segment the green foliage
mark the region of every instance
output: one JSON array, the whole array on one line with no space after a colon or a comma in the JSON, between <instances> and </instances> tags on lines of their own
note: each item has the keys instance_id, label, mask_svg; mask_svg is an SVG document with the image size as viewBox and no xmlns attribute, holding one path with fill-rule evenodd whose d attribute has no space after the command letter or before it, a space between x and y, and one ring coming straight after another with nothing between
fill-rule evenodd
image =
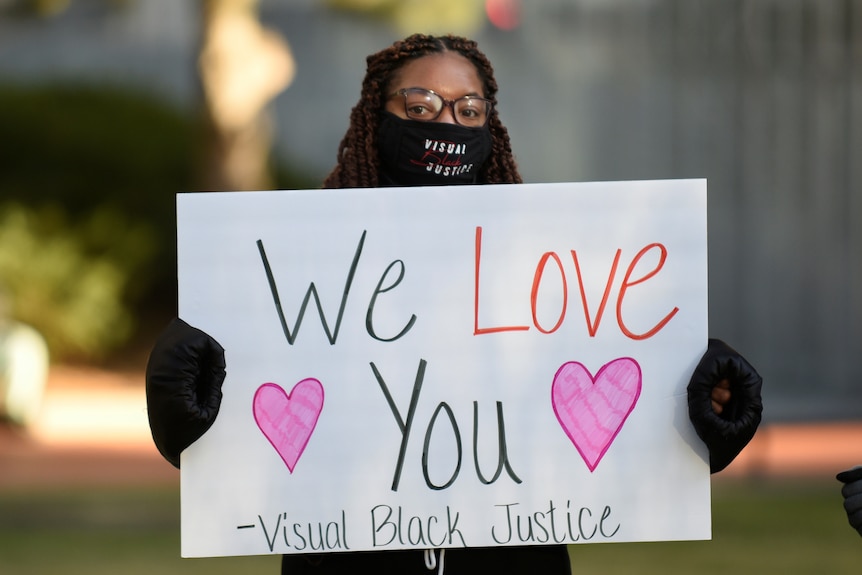
<instances>
[{"instance_id":1,"label":"green foliage","mask_svg":"<svg viewBox=\"0 0 862 575\"><path fill-rule=\"evenodd\" d=\"M124 222L122 216L106 208L98 209L72 225L58 210L44 208L39 211L9 203L0 207L0 278L11 316L32 326L44 335L53 354L60 357L96 357L125 340L131 331L132 321L129 310L123 303L131 273L141 267L151 255L154 243L147 225Z\"/></svg>"},{"instance_id":2,"label":"green foliage","mask_svg":"<svg viewBox=\"0 0 862 575\"><path fill-rule=\"evenodd\" d=\"M9 87L0 90L0 147L3 169L0 173L0 187L4 198L21 200L31 204L53 203L77 216L97 206L107 204L140 216L165 218L173 211L172 199L175 192L189 188L193 182L195 128L194 123L168 106L150 98L117 90L69 86L38 86L33 88Z\"/></svg>"},{"instance_id":3,"label":"green foliage","mask_svg":"<svg viewBox=\"0 0 862 575\"><path fill-rule=\"evenodd\" d=\"M176 238L175 193L196 190L200 138L204 135L195 118L146 95L104 87L48 85L25 87L0 87L0 290L5 289L14 318L38 328L49 343L53 361L103 359L126 344L140 328L141 320L160 321L176 313ZM276 188L311 188L320 184L280 164L273 168Z\"/></svg>"},{"instance_id":4,"label":"green foliage","mask_svg":"<svg viewBox=\"0 0 862 575\"><path fill-rule=\"evenodd\" d=\"M100 359L126 342L135 328L135 319L147 309L172 307L175 290L175 192L193 189L196 124L171 108L149 98L116 90L61 86L0 88L0 237L0 285L5 289L14 318L37 327L47 339L53 359Z\"/></svg>"},{"instance_id":5,"label":"green foliage","mask_svg":"<svg viewBox=\"0 0 862 575\"><path fill-rule=\"evenodd\" d=\"M388 22L405 35L417 32L442 34L449 33L471 36L485 23L484 1L475 0L327 0L326 5L332 9L357 13L380 18Z\"/></svg>"}]
</instances>

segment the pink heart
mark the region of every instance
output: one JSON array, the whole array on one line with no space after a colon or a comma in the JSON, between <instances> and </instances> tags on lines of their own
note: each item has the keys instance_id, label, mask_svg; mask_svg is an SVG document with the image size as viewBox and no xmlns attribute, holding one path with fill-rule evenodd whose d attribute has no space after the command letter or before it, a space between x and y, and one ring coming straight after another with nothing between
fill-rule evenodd
<instances>
[{"instance_id":1,"label":"pink heart","mask_svg":"<svg viewBox=\"0 0 862 575\"><path fill-rule=\"evenodd\" d=\"M310 438L323 407L324 393L322 385L317 379L308 378L298 382L288 395L279 385L272 383L265 383L258 388L253 399L253 412L256 423L264 435L274 447L292 473Z\"/></svg>"},{"instance_id":2,"label":"pink heart","mask_svg":"<svg viewBox=\"0 0 862 575\"><path fill-rule=\"evenodd\" d=\"M604 365L594 377L580 362L567 362L560 367L554 377L552 388L552 403L556 416L562 427L583 458L592 473L595 469L621 429L625 421L634 408L640 394L642 383L641 369L638 363L630 358L618 358Z\"/></svg>"}]
</instances>

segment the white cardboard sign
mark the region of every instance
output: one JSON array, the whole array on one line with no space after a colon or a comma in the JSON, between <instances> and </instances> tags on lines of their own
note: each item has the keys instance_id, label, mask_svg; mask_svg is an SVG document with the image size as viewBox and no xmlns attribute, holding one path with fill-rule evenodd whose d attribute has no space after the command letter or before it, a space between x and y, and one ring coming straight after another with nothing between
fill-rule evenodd
<instances>
[{"instance_id":1,"label":"white cardboard sign","mask_svg":"<svg viewBox=\"0 0 862 575\"><path fill-rule=\"evenodd\" d=\"M181 456L182 554L187 557L481 546L710 539L709 455L687 419L686 384L707 342L707 271L706 182L702 180L179 194L178 204L179 316L210 334L226 348L227 373L221 410L213 427Z\"/></svg>"}]
</instances>

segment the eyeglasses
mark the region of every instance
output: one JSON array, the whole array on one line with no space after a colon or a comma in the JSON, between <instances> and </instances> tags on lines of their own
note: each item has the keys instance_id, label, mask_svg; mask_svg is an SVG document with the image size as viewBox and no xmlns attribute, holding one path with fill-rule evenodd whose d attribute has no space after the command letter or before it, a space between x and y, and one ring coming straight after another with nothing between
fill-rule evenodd
<instances>
[{"instance_id":1,"label":"eyeglasses","mask_svg":"<svg viewBox=\"0 0 862 575\"><path fill-rule=\"evenodd\" d=\"M434 92L423 88L414 87L401 89L394 93L389 97L404 96L405 112L408 118L421 121L434 121L439 117L445 107L450 107L455 122L466 127L481 127L486 124L490 115L493 105L491 101L477 96L466 96L453 100L447 100Z\"/></svg>"}]
</instances>

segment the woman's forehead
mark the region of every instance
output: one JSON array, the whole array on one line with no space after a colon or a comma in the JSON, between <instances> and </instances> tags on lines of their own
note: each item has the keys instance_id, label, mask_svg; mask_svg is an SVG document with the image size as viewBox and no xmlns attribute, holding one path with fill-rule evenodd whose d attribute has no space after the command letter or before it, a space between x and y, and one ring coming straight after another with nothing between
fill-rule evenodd
<instances>
[{"instance_id":1,"label":"woman's forehead","mask_svg":"<svg viewBox=\"0 0 862 575\"><path fill-rule=\"evenodd\" d=\"M475 66L469 59L455 52L443 52L420 57L408 62L396 72L388 89L391 93L402 88L415 87L422 87L433 91L449 99L454 99L468 94L477 95L484 95L483 85Z\"/></svg>"}]
</instances>

